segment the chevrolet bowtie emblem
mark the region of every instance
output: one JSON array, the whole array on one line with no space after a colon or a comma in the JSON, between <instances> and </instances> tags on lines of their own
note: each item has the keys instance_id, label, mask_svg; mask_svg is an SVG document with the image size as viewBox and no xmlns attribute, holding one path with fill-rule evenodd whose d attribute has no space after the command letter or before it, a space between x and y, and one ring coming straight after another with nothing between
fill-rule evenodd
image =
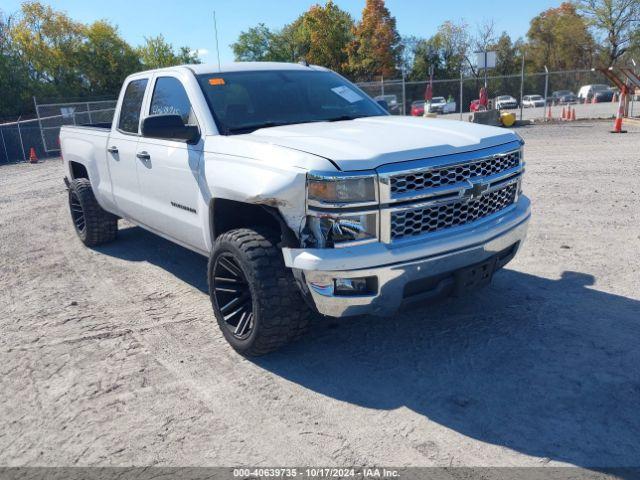
<instances>
[{"instance_id":1,"label":"chevrolet bowtie emblem","mask_svg":"<svg viewBox=\"0 0 640 480\"><path fill-rule=\"evenodd\" d=\"M461 193L462 197L467 200L472 200L480 197L487 191L489 187L489 183L474 183L468 188L464 189Z\"/></svg>"}]
</instances>

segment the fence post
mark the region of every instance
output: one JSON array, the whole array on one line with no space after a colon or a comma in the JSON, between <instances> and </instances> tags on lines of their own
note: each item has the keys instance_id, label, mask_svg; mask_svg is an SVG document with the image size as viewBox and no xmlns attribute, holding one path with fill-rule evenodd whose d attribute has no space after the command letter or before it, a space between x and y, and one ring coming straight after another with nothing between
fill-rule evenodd
<instances>
[{"instance_id":1,"label":"fence post","mask_svg":"<svg viewBox=\"0 0 640 480\"><path fill-rule=\"evenodd\" d=\"M546 109L548 94L548 88L549 72L547 67L546 65L544 66L545 72L545 89L544 93L545 105L544 113L545 111L544 120L545 121L547 121L547 114L546 116L547 107ZM549 105L549 108L551 108L551 105Z\"/></svg>"},{"instance_id":2,"label":"fence post","mask_svg":"<svg viewBox=\"0 0 640 480\"><path fill-rule=\"evenodd\" d=\"M93 124L92 119L90 108L90 102L86 102L87 109L89 121L89 124Z\"/></svg>"},{"instance_id":3,"label":"fence post","mask_svg":"<svg viewBox=\"0 0 640 480\"><path fill-rule=\"evenodd\" d=\"M33 96L34 108L35 106L36 114L37 116L41 139L42 139L43 149L45 153L48 153L48 150L45 139L40 116L39 114L39 110L36 98L37 97Z\"/></svg>"},{"instance_id":4,"label":"fence post","mask_svg":"<svg viewBox=\"0 0 640 480\"><path fill-rule=\"evenodd\" d=\"M459 117L461 122L463 119L463 72L461 68L460 73L460 81L459 102L459 106L460 112Z\"/></svg>"},{"instance_id":5,"label":"fence post","mask_svg":"<svg viewBox=\"0 0 640 480\"><path fill-rule=\"evenodd\" d=\"M21 148L23 155L23 161L26 162L26 154L24 149L23 140L20 127L21 114L17 122L19 136L21 147Z\"/></svg>"},{"instance_id":6,"label":"fence post","mask_svg":"<svg viewBox=\"0 0 640 480\"><path fill-rule=\"evenodd\" d=\"M525 62L525 58L524 51L522 55L521 72L521 76L520 97L520 121L524 120L523 119L523 107L522 103L523 99L524 77Z\"/></svg>"},{"instance_id":7,"label":"fence post","mask_svg":"<svg viewBox=\"0 0 640 480\"><path fill-rule=\"evenodd\" d=\"M9 162L8 152L7 150L3 132L2 128L0 128L0 136L2 139L3 146L7 162Z\"/></svg>"},{"instance_id":8,"label":"fence post","mask_svg":"<svg viewBox=\"0 0 640 480\"><path fill-rule=\"evenodd\" d=\"M403 115L407 116L406 115L406 88L405 73L404 64L402 67L402 89L403 109Z\"/></svg>"}]
</instances>

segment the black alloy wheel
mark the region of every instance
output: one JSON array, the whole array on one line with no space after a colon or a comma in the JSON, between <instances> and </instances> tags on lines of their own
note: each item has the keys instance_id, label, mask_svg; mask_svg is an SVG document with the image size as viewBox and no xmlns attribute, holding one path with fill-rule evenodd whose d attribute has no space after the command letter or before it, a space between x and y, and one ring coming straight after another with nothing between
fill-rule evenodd
<instances>
[{"instance_id":1,"label":"black alloy wheel","mask_svg":"<svg viewBox=\"0 0 640 480\"><path fill-rule=\"evenodd\" d=\"M73 189L70 193L70 209L72 220L76 229L81 236L85 234L86 228L86 221L84 211L81 204L77 194Z\"/></svg>"},{"instance_id":2,"label":"black alloy wheel","mask_svg":"<svg viewBox=\"0 0 640 480\"><path fill-rule=\"evenodd\" d=\"M213 269L214 277L213 281L214 299L220 312L223 317L225 326L234 337L241 340L248 338L253 330L254 321L252 294L245 275L240 265L232 254L226 252L216 257Z\"/></svg>"}]
</instances>

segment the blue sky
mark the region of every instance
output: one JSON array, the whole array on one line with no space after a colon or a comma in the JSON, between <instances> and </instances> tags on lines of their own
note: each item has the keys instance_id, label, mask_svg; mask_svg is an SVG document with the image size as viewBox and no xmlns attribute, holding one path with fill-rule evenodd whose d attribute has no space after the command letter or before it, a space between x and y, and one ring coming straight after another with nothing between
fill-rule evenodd
<instances>
[{"instance_id":1,"label":"blue sky","mask_svg":"<svg viewBox=\"0 0 640 480\"><path fill-rule=\"evenodd\" d=\"M272 28L279 28L292 21L312 4L325 2L322 0L185 0L181 1L137 0L43 0L55 8L66 11L72 18L85 22L106 19L117 25L124 38L133 45L142 44L144 36L152 36L162 33L175 47L184 45L200 50L201 58L206 62L216 62L213 24L213 9L217 16L221 63L233 61L233 54L229 45L236 40L240 32L261 22ZM505 30L514 38L525 35L532 17L545 9L559 5L561 0L494 0L487 2L468 0L451 1L433 0L387 0L387 6L396 18L398 29L401 35L431 36L443 21L464 19L472 30L484 19L491 18L495 19L498 32ZM336 4L351 14L355 19L359 19L365 0L335 0ZM20 8L21 0L3 0L0 8L6 13L12 13Z\"/></svg>"}]
</instances>

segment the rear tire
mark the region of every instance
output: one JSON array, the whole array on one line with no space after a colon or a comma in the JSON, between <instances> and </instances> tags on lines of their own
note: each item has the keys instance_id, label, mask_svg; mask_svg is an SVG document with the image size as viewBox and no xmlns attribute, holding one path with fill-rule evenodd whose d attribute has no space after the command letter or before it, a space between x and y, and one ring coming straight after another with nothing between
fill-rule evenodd
<instances>
[{"instance_id":1,"label":"rear tire","mask_svg":"<svg viewBox=\"0 0 640 480\"><path fill-rule=\"evenodd\" d=\"M209 261L208 275L210 296L215 316L225 338L234 349L243 355L256 356L268 353L303 335L310 326L312 313L302 297L291 272L285 267L281 252L277 245L279 236L267 229L251 229L243 228L226 232L218 237Z\"/></svg>"},{"instance_id":2,"label":"rear tire","mask_svg":"<svg viewBox=\"0 0 640 480\"><path fill-rule=\"evenodd\" d=\"M72 181L69 186L69 204L71 216L76 232L81 240L86 246L91 247L113 241L117 238L118 223L117 217L102 209L96 200L89 180L84 178L79 178Z\"/></svg>"}]
</instances>

